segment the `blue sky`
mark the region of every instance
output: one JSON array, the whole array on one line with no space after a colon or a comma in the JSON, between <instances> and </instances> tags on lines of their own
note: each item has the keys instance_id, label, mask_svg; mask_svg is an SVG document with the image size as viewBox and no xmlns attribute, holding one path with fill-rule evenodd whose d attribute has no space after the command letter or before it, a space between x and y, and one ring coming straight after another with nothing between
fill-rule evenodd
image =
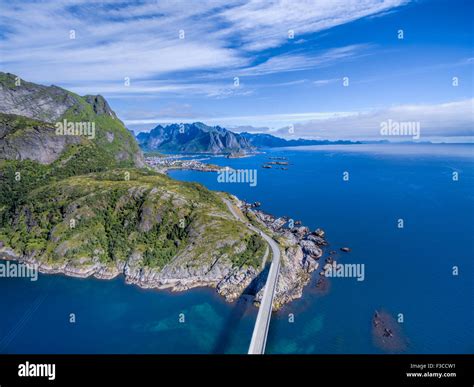
<instances>
[{"instance_id":1,"label":"blue sky","mask_svg":"<svg viewBox=\"0 0 474 387\"><path fill-rule=\"evenodd\" d=\"M119 1L8 1L0 0L0 69L37 83L58 85L82 94L103 94L123 121L135 131L152 129L157 123L199 121L241 130L268 131L285 137L378 139L380 123L388 119L421 123L422 140L471 141L473 132L473 26L474 2L467 0L228 0L123 2ZM458 85L453 87L453 77L457 77ZM398 38L399 30L403 30L403 39Z\"/></svg>"}]
</instances>

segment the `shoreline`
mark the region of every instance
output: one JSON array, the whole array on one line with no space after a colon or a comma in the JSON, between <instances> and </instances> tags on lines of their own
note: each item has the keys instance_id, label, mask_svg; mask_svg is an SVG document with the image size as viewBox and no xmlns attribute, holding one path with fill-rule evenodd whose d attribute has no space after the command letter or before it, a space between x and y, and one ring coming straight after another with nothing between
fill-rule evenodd
<instances>
[{"instance_id":1,"label":"shoreline","mask_svg":"<svg viewBox=\"0 0 474 387\"><path fill-rule=\"evenodd\" d=\"M159 173L168 174L169 171L182 170L187 170L203 172L218 172L223 169L228 168L232 168L228 166L222 166L205 162L203 162L215 157L223 158L232 160L235 159L249 158L260 154L264 154L266 152L256 152L252 153L248 153L240 155L224 154L209 154L205 153L197 154L171 154L159 156L155 156L151 155L145 156L145 164L150 168ZM189 160L183 160L183 158L192 158Z\"/></svg>"}]
</instances>

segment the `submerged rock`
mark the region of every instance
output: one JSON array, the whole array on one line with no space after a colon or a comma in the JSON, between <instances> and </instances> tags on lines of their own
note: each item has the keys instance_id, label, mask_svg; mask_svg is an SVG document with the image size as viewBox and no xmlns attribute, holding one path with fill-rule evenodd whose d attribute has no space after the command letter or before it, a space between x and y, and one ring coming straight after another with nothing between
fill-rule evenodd
<instances>
[{"instance_id":1,"label":"submerged rock","mask_svg":"<svg viewBox=\"0 0 474 387\"><path fill-rule=\"evenodd\" d=\"M405 351L408 346L408 341L404 336L400 324L389 313L382 311L375 311L372 320L372 331L373 341L376 346L387 352L394 353L399 353Z\"/></svg>"}]
</instances>

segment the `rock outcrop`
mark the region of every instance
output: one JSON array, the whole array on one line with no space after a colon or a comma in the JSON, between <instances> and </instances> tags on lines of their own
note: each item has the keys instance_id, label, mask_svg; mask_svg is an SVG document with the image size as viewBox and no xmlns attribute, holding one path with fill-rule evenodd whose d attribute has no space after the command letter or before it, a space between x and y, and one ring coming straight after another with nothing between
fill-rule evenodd
<instances>
[{"instance_id":1,"label":"rock outcrop","mask_svg":"<svg viewBox=\"0 0 474 387\"><path fill-rule=\"evenodd\" d=\"M57 136L53 124L48 123L9 114L0 114L0 159L19 160L31 160L36 161L42 164L48 164L58 159L68 146L81 143L81 138L76 136Z\"/></svg>"},{"instance_id":2,"label":"rock outcrop","mask_svg":"<svg viewBox=\"0 0 474 387\"><path fill-rule=\"evenodd\" d=\"M273 237L280 242L281 250L281 265L277 285L276 292L273 303L273 309L276 310L285 304L293 300L301 297L305 286L309 283L311 277L311 273L318 269L319 265L317 261L323 254L321 247L327 244L325 240L320 236L316 237L314 233L309 230L309 228L301 225L290 229L283 227L285 218L276 218L271 215L255 209L252 205L234 198L235 201L243 212L247 213L249 217L254 218L265 228L269 230L273 233ZM263 296L263 285L255 296L255 301L258 305Z\"/></svg>"},{"instance_id":3,"label":"rock outcrop","mask_svg":"<svg viewBox=\"0 0 474 387\"><path fill-rule=\"evenodd\" d=\"M45 122L55 122L70 108L78 104L79 97L57 86L45 86L25 81L13 74L0 72L0 113L18 115Z\"/></svg>"}]
</instances>

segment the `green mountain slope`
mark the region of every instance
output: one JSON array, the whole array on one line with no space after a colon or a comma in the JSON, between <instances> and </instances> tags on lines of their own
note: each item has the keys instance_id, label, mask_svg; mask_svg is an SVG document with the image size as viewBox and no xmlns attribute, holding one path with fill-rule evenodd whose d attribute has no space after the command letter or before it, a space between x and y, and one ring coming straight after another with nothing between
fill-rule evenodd
<instances>
[{"instance_id":1,"label":"green mountain slope","mask_svg":"<svg viewBox=\"0 0 474 387\"><path fill-rule=\"evenodd\" d=\"M176 258L187 265L207 267L217 261L227 266L258 265L258 259L254 262L253 257L262 257L264 244L258 244L247 260L241 261L248 242L254 238L248 229L242 224L233 220L218 195L197 184L177 182L165 176L145 171L121 169L61 179L57 179L48 167L23 169L23 188L8 191L14 168L3 165L2 198L15 197L15 203L2 199L0 211L3 226L0 231L0 240L3 245L11 247L15 255L60 268L66 264L76 268L91 270L98 267L113 271L126 264L133 255L135 264L145 267L160 269ZM49 184L37 184L46 175Z\"/></svg>"}]
</instances>

